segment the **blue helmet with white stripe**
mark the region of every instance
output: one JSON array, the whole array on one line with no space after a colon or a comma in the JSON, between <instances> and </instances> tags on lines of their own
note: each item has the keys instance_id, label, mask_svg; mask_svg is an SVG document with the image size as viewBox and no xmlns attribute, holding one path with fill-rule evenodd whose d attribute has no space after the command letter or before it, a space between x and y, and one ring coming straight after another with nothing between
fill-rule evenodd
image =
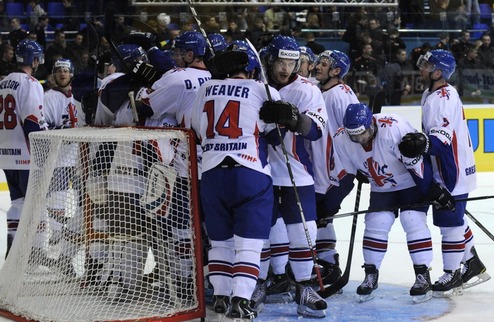
<instances>
[{"instance_id":1,"label":"blue helmet with white stripe","mask_svg":"<svg viewBox=\"0 0 494 322\"><path fill-rule=\"evenodd\" d=\"M267 47L267 61L268 65L272 65L276 59L289 59L296 60L297 65L292 73L295 74L298 70L300 63L300 48L295 39L290 36L276 35L271 41Z\"/></svg>"},{"instance_id":2,"label":"blue helmet with white stripe","mask_svg":"<svg viewBox=\"0 0 494 322\"><path fill-rule=\"evenodd\" d=\"M353 135L359 135L361 134L371 127L373 116L372 112L366 104L362 103L356 103L352 104L349 104L345 112L343 120L343 124L348 134Z\"/></svg>"},{"instance_id":3,"label":"blue helmet with white stripe","mask_svg":"<svg viewBox=\"0 0 494 322\"><path fill-rule=\"evenodd\" d=\"M71 73L69 74L74 74L74 68L73 64L70 59L60 59L55 61L52 70L52 74L54 74L60 69L65 69Z\"/></svg>"}]
</instances>

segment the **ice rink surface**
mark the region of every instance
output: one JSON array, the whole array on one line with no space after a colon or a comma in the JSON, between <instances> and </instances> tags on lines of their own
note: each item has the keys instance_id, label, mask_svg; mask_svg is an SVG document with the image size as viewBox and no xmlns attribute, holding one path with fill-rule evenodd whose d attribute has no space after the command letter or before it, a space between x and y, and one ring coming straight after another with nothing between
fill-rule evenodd
<instances>
[{"instance_id":1,"label":"ice rink surface","mask_svg":"<svg viewBox=\"0 0 494 322\"><path fill-rule=\"evenodd\" d=\"M362 214L357 225L356 242L352 262L350 281L341 294L333 296L327 299L328 306L326 319L310 319L298 317L296 313L296 306L294 302L284 303L267 303L256 321L276 322L287 321L410 321L491 321L494 316L494 278L483 284L471 288L462 295L448 299L434 299L421 304L413 304L408 292L415 279L412 265L407 249L405 235L398 219L394 224L389 237L388 251L380 269L379 287L374 293L376 298L366 303L359 303L355 290L365 276L362 268L363 258L361 249L364 224ZM477 252L491 276L494 276L494 241L470 220L470 225L474 233ZM490 232L494 234L494 198L469 202L467 208L473 216L485 226ZM335 220L335 226L338 239L337 249L340 255L341 266L344 270L347 259L348 245L350 236L352 216ZM442 273L442 266L439 229L433 226L429 217L429 222L432 233L434 248L434 257L432 265L431 278L434 282ZM0 192L0 265L3 264L6 239L5 212L9 206L8 192ZM469 197L487 196L494 195L494 173L478 173L479 186ZM355 200L355 191L345 199L340 214L353 211ZM359 209L368 209L369 186L364 186ZM228 321L208 310L207 321ZM7 321L0 317L0 321Z\"/></svg>"}]
</instances>

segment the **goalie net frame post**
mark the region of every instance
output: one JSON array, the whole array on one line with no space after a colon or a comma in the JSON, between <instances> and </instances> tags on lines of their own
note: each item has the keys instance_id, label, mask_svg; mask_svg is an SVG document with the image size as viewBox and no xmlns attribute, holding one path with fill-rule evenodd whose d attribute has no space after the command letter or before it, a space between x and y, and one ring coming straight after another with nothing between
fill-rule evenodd
<instances>
[{"instance_id":1,"label":"goalie net frame post","mask_svg":"<svg viewBox=\"0 0 494 322\"><path fill-rule=\"evenodd\" d=\"M188 235L193 248L186 256L190 256L193 264L190 271L192 280L186 287L191 290L193 298L185 304L175 298L184 294L184 293L171 294L174 290L167 293L166 289L160 292L165 292L165 295L160 296L160 301L156 302L156 296L152 290L145 293L141 292L138 299L132 298L133 303L125 302L125 307L130 306L145 306L146 309L136 311L139 313L143 312L143 316L138 318L139 321L185 321L193 319L204 319L206 315L202 248L200 207L199 200L197 157L196 146L192 130L188 129L172 129L137 127L122 128L86 127L88 128L71 129L54 131L53 136L44 132L38 137L49 142L59 140L69 144L72 142L80 143L78 151L79 163L84 164L79 169L81 183L80 188L79 196L83 198L79 203L75 202L82 213L81 234L75 237L71 236L66 239L76 242L79 248L86 256L86 260L89 253L89 246L95 241L107 241L111 240L112 232L99 232L94 229L93 214L94 206L90 200L86 182L91 174L92 168L91 160L95 158L89 155L88 149L91 142L101 143L112 142L114 138L109 139L105 136L99 141L92 136L85 143L80 136L91 131L100 130L119 130L142 131L147 134L140 136L138 132L133 138L127 137L123 138L117 137L114 141L123 142L140 142L148 140L156 141L161 140L168 143L172 140L181 140L186 141L187 160L187 178L186 183L183 187L189 191L184 190L187 195L179 195L180 188L171 187L170 194L177 192L177 197L183 196L188 199L184 206L183 211L187 211L190 217L190 221L186 224ZM51 303L51 296L58 297L61 302L65 305L69 306L69 314L72 301L68 300L68 297L81 296L81 305L92 305L86 303L84 296L96 296L93 292L88 294L87 290L79 287L79 282L83 280L78 278L51 280L45 281L41 280L33 282L27 267L34 264L27 264L29 255L33 250L33 248L23 248L18 237L17 240L18 247L13 248L19 255L15 254L11 254L4 265L2 271L3 274L12 273L14 265L18 262L20 263L20 277L17 283L7 284L1 285L2 280L5 282L5 278L0 280L0 315L15 321L27 321L42 320L58 321L50 315L45 314L49 311L33 312L30 306L26 309L22 309L22 301L16 299L27 296L33 298L39 297L44 292L39 292L30 293L23 288L26 282L30 283L28 289L30 289L32 284L36 283L40 289L48 284L48 288L55 290L56 284L61 283L60 293L48 294L47 303ZM46 204L47 195L45 190L36 193L38 187L35 184L41 179L31 180L34 171L31 171L29 184L28 193L32 191L34 199L32 207L23 207L34 209L38 207L40 214L43 210ZM53 169L58 166L53 161L59 158L48 155L52 151L48 149L48 152L44 151L49 157L46 158L47 162L41 162L41 165L37 165L39 169L38 174L42 173L41 177L46 186L51 182ZM127 318L122 318L122 315L118 315L113 318L110 316L103 318L97 315L89 320L120 321L136 321L135 313L131 311ZM25 224L19 224L21 234L23 226L30 227L39 220L36 210L32 217L24 214L22 218L26 217ZM175 241L166 234L160 235L162 238L155 237L159 244L165 246L173 246ZM176 268L171 264L167 272L161 272L160 276L165 275L168 280L173 280L172 273L175 273ZM70 283L71 289L77 283L79 290L76 295L72 294L72 289L67 291L63 290L64 285ZM9 288L16 285L20 286L17 292L12 292L17 295L10 295ZM56 151L58 155L63 155L60 151L59 144L48 143L52 146L57 146ZM36 206L37 198L40 196L45 199L39 206ZM27 239L28 247L32 247L32 240L28 235ZM171 132L168 134L161 133L161 137L153 131ZM156 253L154 248L148 248L147 262L151 250ZM79 318L74 314L73 319L80 320L85 320L89 318ZM71 133L67 131L76 131L74 136L70 137ZM170 252L174 250L169 248L166 252L168 257ZM96 305L94 313L99 313ZM43 172L45 166L49 173ZM167 313L170 309L174 312L178 313ZM84 307L84 310L91 309L91 307ZM157 268L159 266L158 262L154 262ZM109 162L113 163L114 155ZM169 265L169 259L166 259L166 264ZM29 194L25 199L29 202ZM12 264L6 265L10 259ZM169 304L161 304L168 300ZM13 297L15 301L9 302ZM173 170L173 165L168 167ZM66 314L65 309L63 309L63 314ZM62 182L66 179L58 179ZM79 264L76 260L74 265ZM110 301L111 306L115 303ZM87 132L76 132L82 130ZM178 133L173 137L175 131ZM111 313L113 309L107 310ZM58 310L52 307L51 310ZM163 281L163 277L158 280ZM170 285L165 283L165 287ZM50 191L51 187L46 190ZM90 141L92 137L94 141ZM183 306L184 309L180 311ZM152 315L145 315L148 313ZM63 319L61 315L60 320Z\"/></svg>"}]
</instances>

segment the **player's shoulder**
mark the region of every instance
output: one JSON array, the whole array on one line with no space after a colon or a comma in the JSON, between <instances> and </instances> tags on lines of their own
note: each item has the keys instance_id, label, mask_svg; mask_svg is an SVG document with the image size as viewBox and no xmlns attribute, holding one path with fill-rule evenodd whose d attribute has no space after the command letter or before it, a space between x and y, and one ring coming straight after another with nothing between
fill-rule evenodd
<instances>
[{"instance_id":1,"label":"player's shoulder","mask_svg":"<svg viewBox=\"0 0 494 322\"><path fill-rule=\"evenodd\" d=\"M347 84L345 83L340 82L331 88L327 91L328 93L329 91L330 95L353 95L354 93L353 89Z\"/></svg>"},{"instance_id":2,"label":"player's shoulder","mask_svg":"<svg viewBox=\"0 0 494 322\"><path fill-rule=\"evenodd\" d=\"M314 88L318 90L319 90L318 86L314 82L307 78L299 75L298 74L296 78L294 81L297 85L303 88ZM301 85L298 85L299 84Z\"/></svg>"},{"instance_id":3,"label":"player's shoulder","mask_svg":"<svg viewBox=\"0 0 494 322\"><path fill-rule=\"evenodd\" d=\"M120 77L124 75L124 73L117 72L106 76L106 77L101 80L101 84L100 87L102 87L107 84Z\"/></svg>"},{"instance_id":4,"label":"player's shoulder","mask_svg":"<svg viewBox=\"0 0 494 322\"><path fill-rule=\"evenodd\" d=\"M344 127L339 127L335 132L333 136L333 138L335 141L339 141L346 140L347 138L346 132Z\"/></svg>"},{"instance_id":5,"label":"player's shoulder","mask_svg":"<svg viewBox=\"0 0 494 322\"><path fill-rule=\"evenodd\" d=\"M376 125L378 128L378 132L393 133L399 131L399 127L403 125L405 127L406 123L405 119L398 115L394 114L384 114L378 113L380 114L375 114L374 117L376 121Z\"/></svg>"},{"instance_id":6,"label":"player's shoulder","mask_svg":"<svg viewBox=\"0 0 494 322\"><path fill-rule=\"evenodd\" d=\"M437 99L445 100L449 100L458 97L458 93L456 89L451 85L449 84L445 84L445 85L438 88L434 91L434 93L433 97Z\"/></svg>"}]
</instances>

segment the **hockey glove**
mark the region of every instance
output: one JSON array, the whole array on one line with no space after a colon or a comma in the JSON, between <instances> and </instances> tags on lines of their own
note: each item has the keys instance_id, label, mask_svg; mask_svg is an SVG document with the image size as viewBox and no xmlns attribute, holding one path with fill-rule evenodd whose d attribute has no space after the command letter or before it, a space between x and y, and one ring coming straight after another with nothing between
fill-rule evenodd
<instances>
[{"instance_id":1,"label":"hockey glove","mask_svg":"<svg viewBox=\"0 0 494 322\"><path fill-rule=\"evenodd\" d=\"M133 31L131 31L131 32L122 38L121 42L124 44L136 44L140 46L145 50L147 51L152 47L156 45L156 36L149 32Z\"/></svg>"},{"instance_id":2,"label":"hockey glove","mask_svg":"<svg viewBox=\"0 0 494 322\"><path fill-rule=\"evenodd\" d=\"M435 182L434 182L429 189L427 196L428 200L434 204L436 208L441 209L446 209L451 211L455 211L455 200L448 190L444 187Z\"/></svg>"},{"instance_id":3,"label":"hockey glove","mask_svg":"<svg viewBox=\"0 0 494 322\"><path fill-rule=\"evenodd\" d=\"M260 110L260 119L267 123L277 123L286 126L290 131L295 132L297 128L297 124L300 118L300 115L297 107L289 102L279 101L265 101L263 105Z\"/></svg>"},{"instance_id":4,"label":"hockey glove","mask_svg":"<svg viewBox=\"0 0 494 322\"><path fill-rule=\"evenodd\" d=\"M147 63L141 60L140 60L136 62L134 66L131 66L131 74L144 81L150 84L152 84L156 81L160 79L162 75L154 66Z\"/></svg>"},{"instance_id":5,"label":"hockey glove","mask_svg":"<svg viewBox=\"0 0 494 322\"><path fill-rule=\"evenodd\" d=\"M425 134L418 132L414 133L407 133L402 139L398 147L402 155L410 158L414 158L420 155L428 152L430 144L428 138Z\"/></svg>"}]
</instances>

